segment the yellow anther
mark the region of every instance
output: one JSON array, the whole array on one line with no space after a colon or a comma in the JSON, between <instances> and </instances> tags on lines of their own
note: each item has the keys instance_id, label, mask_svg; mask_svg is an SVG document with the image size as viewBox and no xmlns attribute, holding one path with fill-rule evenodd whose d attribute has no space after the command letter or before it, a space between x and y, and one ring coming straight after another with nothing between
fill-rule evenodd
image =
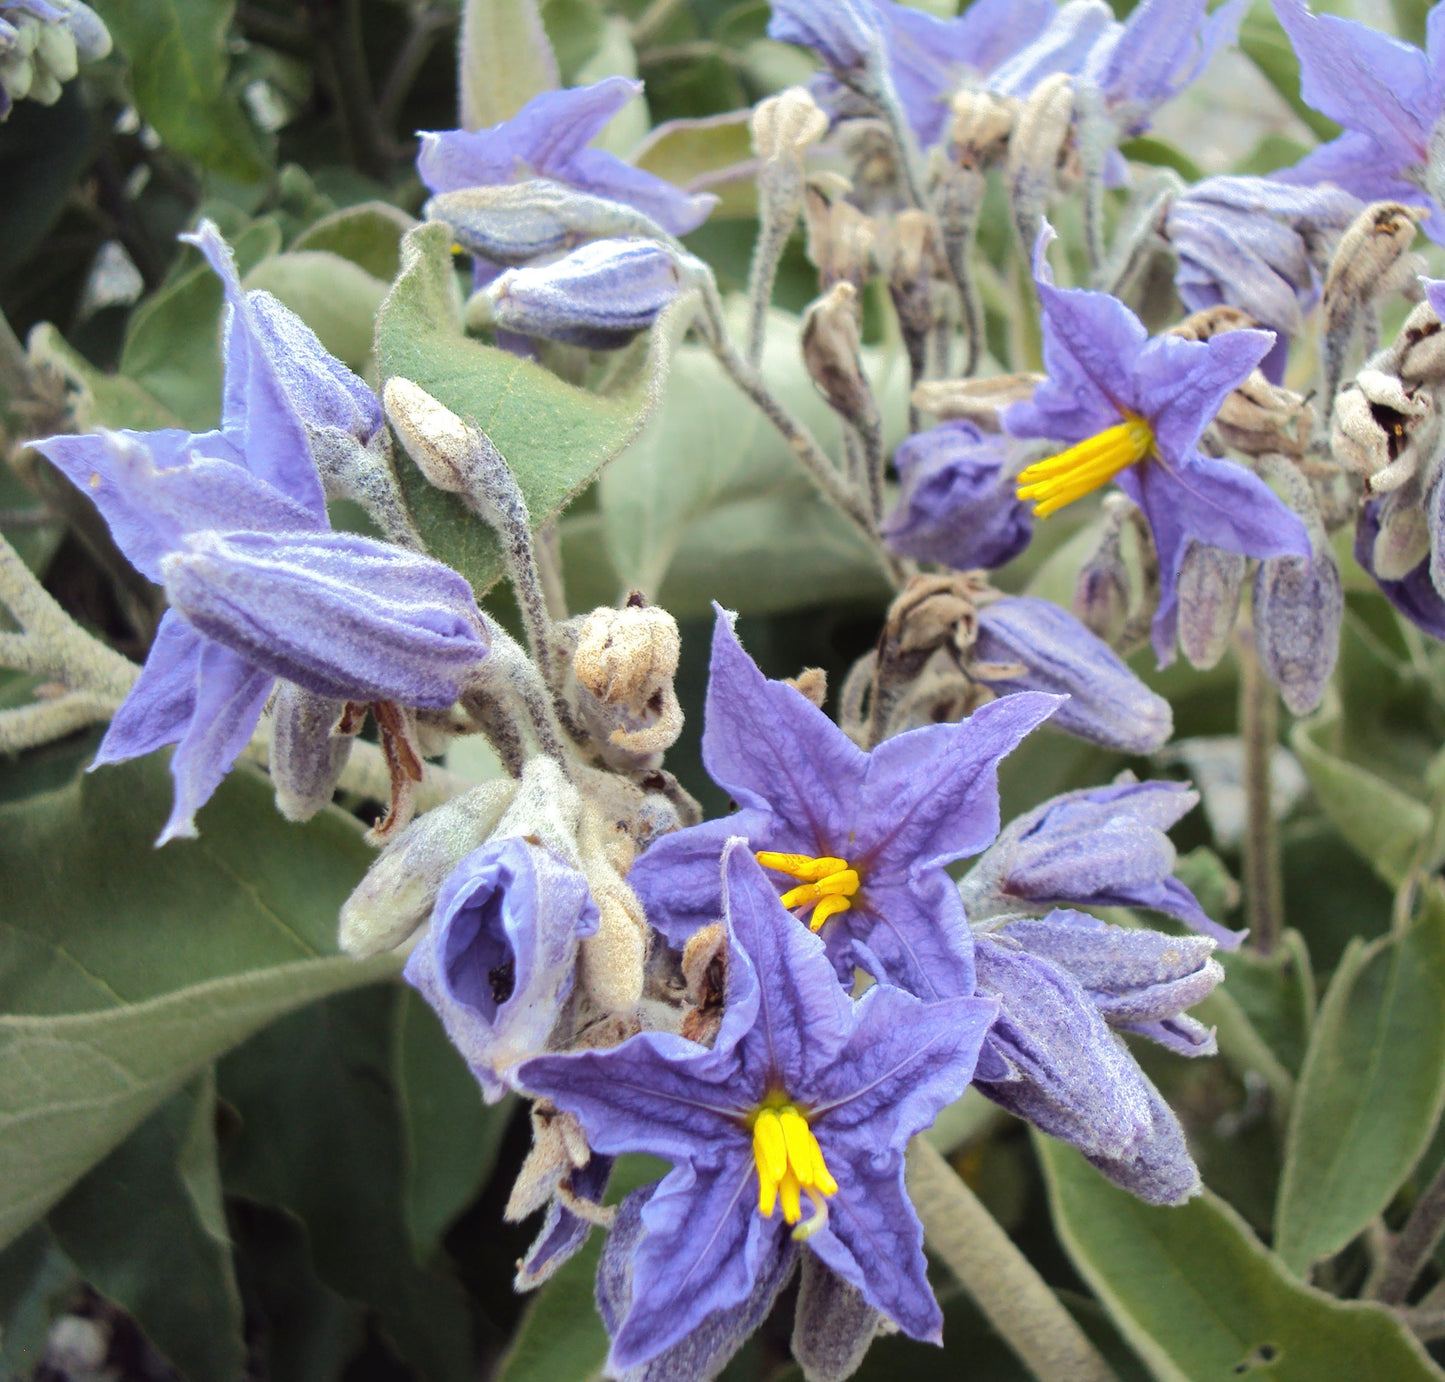
<instances>
[{"instance_id":1,"label":"yellow anther","mask_svg":"<svg viewBox=\"0 0 1445 1382\"><path fill-rule=\"evenodd\" d=\"M814 907L809 928L816 933L829 918L850 909L849 899L856 895L861 885L860 875L844 859L832 857L815 857L762 851L755 856L764 867L799 880L800 885L784 893L780 900L786 909Z\"/></svg>"},{"instance_id":2,"label":"yellow anther","mask_svg":"<svg viewBox=\"0 0 1445 1382\"><path fill-rule=\"evenodd\" d=\"M1030 465L1018 477L1017 494L1020 499L1034 500L1034 515L1043 519L1105 484L1121 471L1145 459L1154 449L1154 437L1147 421L1130 415L1123 421L1054 456Z\"/></svg>"},{"instance_id":3,"label":"yellow anther","mask_svg":"<svg viewBox=\"0 0 1445 1382\"><path fill-rule=\"evenodd\" d=\"M790 1102L758 1108L753 1121L753 1149L759 1180L759 1213L770 1218L780 1201L785 1222L797 1226L795 1237L808 1237L827 1222L826 1197L837 1192L838 1186L827 1167L816 1138L802 1112ZM804 1194L815 1210L806 1223L800 1224Z\"/></svg>"}]
</instances>

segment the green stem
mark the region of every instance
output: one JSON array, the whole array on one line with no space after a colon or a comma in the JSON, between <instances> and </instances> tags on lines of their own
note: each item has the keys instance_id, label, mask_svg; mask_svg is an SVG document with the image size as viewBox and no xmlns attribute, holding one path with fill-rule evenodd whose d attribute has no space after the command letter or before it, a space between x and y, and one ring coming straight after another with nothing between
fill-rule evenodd
<instances>
[{"instance_id":1,"label":"green stem","mask_svg":"<svg viewBox=\"0 0 1445 1382\"><path fill-rule=\"evenodd\" d=\"M1243 844L1246 915L1254 948L1264 956L1276 950L1282 928L1283 906L1283 882L1279 841L1273 806L1271 773L1273 752L1278 736L1276 693L1264 675L1254 646L1252 629L1244 625L1239 629L1236 644L1240 669L1239 730L1243 745L1244 783L1246 798L1246 827Z\"/></svg>"},{"instance_id":2,"label":"green stem","mask_svg":"<svg viewBox=\"0 0 1445 1382\"><path fill-rule=\"evenodd\" d=\"M945 1263L983 1311L988 1320L1039 1382L1118 1382L1117 1376L1038 1272L943 1157L922 1138L914 1138L908 1153L908 1188L930 1248Z\"/></svg>"}]
</instances>

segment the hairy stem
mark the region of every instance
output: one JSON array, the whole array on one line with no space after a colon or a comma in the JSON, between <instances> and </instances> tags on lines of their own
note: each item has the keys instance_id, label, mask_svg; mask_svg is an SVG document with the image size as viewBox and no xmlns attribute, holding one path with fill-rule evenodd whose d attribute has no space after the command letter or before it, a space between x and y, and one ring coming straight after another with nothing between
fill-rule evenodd
<instances>
[{"instance_id":1,"label":"hairy stem","mask_svg":"<svg viewBox=\"0 0 1445 1382\"><path fill-rule=\"evenodd\" d=\"M1051 1289L942 1155L922 1138L914 1138L908 1153L908 1190L922 1222L928 1246L945 1263L983 1311L989 1321L1039 1382L1119 1382L1114 1372Z\"/></svg>"},{"instance_id":2,"label":"hairy stem","mask_svg":"<svg viewBox=\"0 0 1445 1382\"><path fill-rule=\"evenodd\" d=\"M1271 954L1277 946L1282 927L1283 907L1283 884L1279 841L1272 800L1272 757L1277 738L1277 703L1275 691L1263 674L1254 645L1252 628L1241 626L1236 643L1240 674L1238 726L1243 745L1244 783L1246 798L1246 829L1243 842L1246 915L1254 948L1261 954Z\"/></svg>"},{"instance_id":3,"label":"hairy stem","mask_svg":"<svg viewBox=\"0 0 1445 1382\"><path fill-rule=\"evenodd\" d=\"M1400 1233L1394 1237L1381 1263L1371 1295L1389 1306L1403 1304L1411 1289L1430 1259L1437 1244L1445 1233L1445 1166L1442 1166L1415 1204Z\"/></svg>"}]
</instances>

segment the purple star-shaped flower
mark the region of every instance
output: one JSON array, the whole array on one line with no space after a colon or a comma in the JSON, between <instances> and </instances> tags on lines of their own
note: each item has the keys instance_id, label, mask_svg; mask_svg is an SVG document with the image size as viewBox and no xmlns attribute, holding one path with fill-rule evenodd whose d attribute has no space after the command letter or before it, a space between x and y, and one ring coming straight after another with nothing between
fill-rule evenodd
<instances>
[{"instance_id":1,"label":"purple star-shaped flower","mask_svg":"<svg viewBox=\"0 0 1445 1382\"><path fill-rule=\"evenodd\" d=\"M742 649L727 613L719 610L714 633L702 755L710 774L740 805L737 813L661 837L638 858L628 877L653 923L676 948L720 914L717 860L728 838L743 835L775 870L779 893L820 931L841 980L850 983L856 965L925 999L972 992L973 976L967 921L945 864L982 851L999 829L997 763L1059 705L1059 697L1024 691L987 704L962 723L930 726L894 736L866 754L796 688L766 678Z\"/></svg>"},{"instance_id":2,"label":"purple star-shaped flower","mask_svg":"<svg viewBox=\"0 0 1445 1382\"><path fill-rule=\"evenodd\" d=\"M421 180L433 194L542 177L636 208L673 235L686 235L705 220L718 199L710 194L692 194L605 151L588 147L601 130L643 87L638 81L615 75L588 86L541 93L529 100L513 118L480 131L422 132L417 165Z\"/></svg>"},{"instance_id":3,"label":"purple star-shaped flower","mask_svg":"<svg viewBox=\"0 0 1445 1382\"><path fill-rule=\"evenodd\" d=\"M1190 540L1260 558L1311 554L1305 524L1257 477L1242 465L1201 455L1195 444L1227 396L1263 359L1274 342L1268 331L1229 331L1199 342L1168 334L1152 338L1134 313L1108 293L1055 287L1045 251L1055 232L1046 225L1035 248L1034 273L1042 310L1044 362L1049 376L1030 400L1015 403L1003 415L1004 428L1015 437L1050 439L1068 444L1068 450L1022 472L1020 494L1036 499L1041 517L1114 478L1149 521L1159 558L1161 593L1152 628L1152 642L1161 666L1173 660L1177 626L1177 581Z\"/></svg>"},{"instance_id":4,"label":"purple star-shaped flower","mask_svg":"<svg viewBox=\"0 0 1445 1382\"><path fill-rule=\"evenodd\" d=\"M941 1314L927 1282L921 1227L903 1185L907 1141L963 1092L997 1006L971 995L928 1004L887 985L874 986L856 1005L838 984L822 943L786 914L744 840L736 840L722 854L723 901L730 942L725 1017L713 1050L670 1034L645 1032L610 1050L539 1057L518 1067L518 1082L579 1118L593 1147L606 1155L647 1151L674 1164L642 1212L643 1234L632 1256L630 1304L613 1337L609 1366L616 1373L640 1366L725 1312L746 1308L761 1272L776 1270L777 1253L792 1250L787 1224L824 1263L915 1339L941 1340ZM802 1194L813 1210L803 1221Z\"/></svg>"},{"instance_id":5,"label":"purple star-shaped flower","mask_svg":"<svg viewBox=\"0 0 1445 1382\"><path fill-rule=\"evenodd\" d=\"M976 947L979 993L999 998L1003 1009L979 1057L975 1085L995 1102L1054 1136L1076 1145L1106 1176L1151 1204L1177 1204L1199 1191L1199 1177L1177 1118L1111 1028L1135 1032L1189 1057L1214 1053L1214 1034L1182 1011L1207 996L1224 977L1208 937L1171 937L1153 931L1116 927L1080 913L1060 909L1040 918L1016 918L979 934Z\"/></svg>"},{"instance_id":6,"label":"purple star-shaped flower","mask_svg":"<svg viewBox=\"0 0 1445 1382\"><path fill-rule=\"evenodd\" d=\"M91 768L177 745L170 767L176 786L175 806L158 842L195 834L193 819L248 743L278 676L326 698L446 708L488 648L481 619L466 581L434 560L368 538L331 532L311 445L368 447L385 427L380 405L364 383L329 355L301 320L265 292L243 292L227 247L212 223L192 237L224 281L229 314L222 427L199 435L176 430L51 438L32 443L97 504L125 555L145 577L165 585L171 602L139 679L114 719Z\"/></svg>"},{"instance_id":7,"label":"purple star-shaped flower","mask_svg":"<svg viewBox=\"0 0 1445 1382\"><path fill-rule=\"evenodd\" d=\"M1332 15L1316 15L1300 0L1273 0L1275 12L1294 48L1301 70L1301 95L1305 102L1344 127L1345 133L1306 156L1292 168L1272 175L1279 180L1308 185L1329 181L1367 202L1393 200L1431 208L1424 230L1436 243L1445 243L1445 214L1426 189L1431 136L1445 108L1445 11L1434 5L1428 18L1426 51L1368 26Z\"/></svg>"},{"instance_id":8,"label":"purple star-shaped flower","mask_svg":"<svg viewBox=\"0 0 1445 1382\"><path fill-rule=\"evenodd\" d=\"M1245 934L1228 931L1210 918L1187 887L1172 876L1177 855L1165 832L1198 803L1198 794L1180 782L1130 781L1058 795L1010 822L961 884L967 912L975 925L988 916L1062 904L1079 907L1145 907L1173 917L1227 949L1236 949Z\"/></svg>"}]
</instances>

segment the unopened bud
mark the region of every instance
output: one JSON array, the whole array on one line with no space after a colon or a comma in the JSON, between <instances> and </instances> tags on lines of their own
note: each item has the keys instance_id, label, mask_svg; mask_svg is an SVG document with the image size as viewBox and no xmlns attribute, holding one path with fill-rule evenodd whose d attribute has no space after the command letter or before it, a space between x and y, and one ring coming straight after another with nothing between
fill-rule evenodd
<instances>
[{"instance_id":1,"label":"unopened bud","mask_svg":"<svg viewBox=\"0 0 1445 1382\"><path fill-rule=\"evenodd\" d=\"M344 708L344 702L322 697L284 680L278 683L273 709L273 724L269 766L279 810L286 819L297 822L308 820L330 802L337 783L351 751L354 736L335 732Z\"/></svg>"},{"instance_id":2,"label":"unopened bud","mask_svg":"<svg viewBox=\"0 0 1445 1382\"><path fill-rule=\"evenodd\" d=\"M574 248L584 241L608 237L635 236L663 241L669 237L650 217L622 203L580 191L546 179L530 179L522 182L473 187L434 195L424 206L425 217L449 225L457 243L464 249L492 263L512 266L525 264L541 256Z\"/></svg>"},{"instance_id":3,"label":"unopened bud","mask_svg":"<svg viewBox=\"0 0 1445 1382\"><path fill-rule=\"evenodd\" d=\"M1405 257L1416 236L1422 212L1398 202L1381 201L1366 207L1344 231L1328 269L1322 294L1327 333L1335 330L1352 319L1358 309L1401 287L1413 274L1414 264Z\"/></svg>"},{"instance_id":4,"label":"unopened bud","mask_svg":"<svg viewBox=\"0 0 1445 1382\"><path fill-rule=\"evenodd\" d=\"M460 861L483 843L495 829L516 796L518 783L509 779L484 784L420 816L387 846L341 909L339 944L344 951L360 959L399 946L423 923L433 908L441 885Z\"/></svg>"},{"instance_id":5,"label":"unopened bud","mask_svg":"<svg viewBox=\"0 0 1445 1382\"><path fill-rule=\"evenodd\" d=\"M808 308L803 320L801 342L803 358L810 377L834 410L859 429L877 429L878 415L876 400L862 366L860 325L856 291L851 283L839 282Z\"/></svg>"},{"instance_id":6,"label":"unopened bud","mask_svg":"<svg viewBox=\"0 0 1445 1382\"><path fill-rule=\"evenodd\" d=\"M766 162L785 161L800 168L803 153L827 134L828 118L805 87L789 88L760 102L754 110L751 119L753 148L758 157Z\"/></svg>"},{"instance_id":7,"label":"unopened bud","mask_svg":"<svg viewBox=\"0 0 1445 1382\"><path fill-rule=\"evenodd\" d=\"M697 262L655 242L643 239L602 239L585 244L553 263L510 269L471 298L467 310L468 324L492 327L599 350L619 349L653 324L661 313L690 287L688 266Z\"/></svg>"},{"instance_id":8,"label":"unopened bud","mask_svg":"<svg viewBox=\"0 0 1445 1382\"><path fill-rule=\"evenodd\" d=\"M1105 526L1098 544L1078 573L1072 603L1074 614L1087 629L1107 643L1113 643L1121 634L1127 621L1132 596L1131 579L1122 548L1123 514L1117 509L1106 510Z\"/></svg>"},{"instance_id":9,"label":"unopened bud","mask_svg":"<svg viewBox=\"0 0 1445 1382\"><path fill-rule=\"evenodd\" d=\"M1295 715L1307 715L1319 705L1338 657L1344 602L1340 571L1329 548L1320 544L1311 558L1287 557L1262 561L1254 579L1253 606L1255 641L1262 670L1279 691L1286 706Z\"/></svg>"},{"instance_id":10,"label":"unopened bud","mask_svg":"<svg viewBox=\"0 0 1445 1382\"><path fill-rule=\"evenodd\" d=\"M1020 103L1016 98L980 90L962 90L955 95L952 102L953 115L951 156L955 162L971 167L987 167L997 162L1003 157L1019 114Z\"/></svg>"},{"instance_id":11,"label":"unopened bud","mask_svg":"<svg viewBox=\"0 0 1445 1382\"><path fill-rule=\"evenodd\" d=\"M1241 589L1247 563L1244 556L1197 541L1191 541L1182 560L1178 580L1178 636L1180 647L1190 664L1201 671L1215 666L1227 650L1238 612Z\"/></svg>"},{"instance_id":12,"label":"unopened bud","mask_svg":"<svg viewBox=\"0 0 1445 1382\"><path fill-rule=\"evenodd\" d=\"M1009 144L1005 176L1016 226L1026 248L1031 248L1037 237L1039 222L1055 190L1064 160L1074 113L1074 94L1071 76L1057 72L1041 81L1022 104Z\"/></svg>"},{"instance_id":13,"label":"unopened bud","mask_svg":"<svg viewBox=\"0 0 1445 1382\"><path fill-rule=\"evenodd\" d=\"M1384 581L1402 581L1430 554L1431 544L1428 520L1422 509L1417 504L1402 504L1392 501L1387 505L1381 505L1380 524L1372 549L1372 570L1377 579Z\"/></svg>"},{"instance_id":14,"label":"unopened bud","mask_svg":"<svg viewBox=\"0 0 1445 1382\"><path fill-rule=\"evenodd\" d=\"M387 416L408 454L433 486L452 492L467 493L467 478L472 445L465 422L419 386L400 375L387 380L383 390L383 402Z\"/></svg>"}]
</instances>

